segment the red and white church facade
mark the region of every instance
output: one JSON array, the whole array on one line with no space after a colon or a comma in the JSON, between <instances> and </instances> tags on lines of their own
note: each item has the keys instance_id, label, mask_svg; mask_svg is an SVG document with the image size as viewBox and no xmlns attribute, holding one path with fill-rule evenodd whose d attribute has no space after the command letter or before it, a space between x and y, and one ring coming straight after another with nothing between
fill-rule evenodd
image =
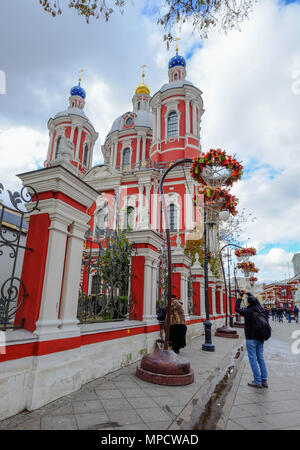
<instances>
[{"instance_id":1,"label":"red and white church facade","mask_svg":"<svg viewBox=\"0 0 300 450\"><path fill-rule=\"evenodd\" d=\"M156 317L157 282L160 251L164 242L163 233L165 225L159 193L159 183L164 169L180 158L199 156L201 151L200 126L204 110L201 91L186 79L186 60L177 53L168 64L168 81L152 96L143 78L135 90L132 100L132 111L125 112L115 120L102 145L104 163L92 167L94 145L99 135L84 112L86 94L80 83L71 90L68 109L48 120L49 146L43 169L18 175L24 185L31 185L39 195L39 207L28 216L29 224L27 244L34 251L25 253L22 275L22 280L27 288L28 296L16 314L15 323L24 318L24 328L5 332L6 348L0 355L0 379L6 398L1 407L0 420L25 409L32 410L79 388L83 384L137 360L154 349L156 340L160 338L160 327ZM94 234L104 227L125 229L127 238L136 247L132 261L132 276L131 288L136 300L136 312L134 319L117 322L79 324L77 318L78 287L82 281L82 258L87 230ZM188 328L187 341L202 334L205 315L203 268L197 259L194 264L184 252L185 244L200 219L192 201L197 188L188 170L179 167L166 178L164 189L172 236L173 292L183 300ZM225 314L225 295L223 282L209 273L209 306L213 329L223 325ZM188 279L190 273L193 281L193 311L188 311ZM115 213L106 215L105 207Z\"/></svg>"}]
</instances>

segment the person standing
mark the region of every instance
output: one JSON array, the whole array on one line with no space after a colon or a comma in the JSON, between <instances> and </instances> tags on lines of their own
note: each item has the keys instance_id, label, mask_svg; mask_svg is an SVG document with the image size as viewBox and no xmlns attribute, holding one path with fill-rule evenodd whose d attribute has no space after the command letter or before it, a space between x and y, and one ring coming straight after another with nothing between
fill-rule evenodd
<instances>
[{"instance_id":1,"label":"person standing","mask_svg":"<svg viewBox=\"0 0 300 450\"><path fill-rule=\"evenodd\" d=\"M256 315L265 314L264 310L255 297L250 293L238 291L239 295L236 302L235 311L244 317L245 321L245 328L246 345L249 361L253 374L254 380L248 383L249 386L257 388L268 388L268 380L267 382L268 375L263 353L264 351L264 341L260 340L259 337L260 332L255 319ZM247 295L248 306L245 309L240 307L243 293ZM266 322L268 326L268 319L265 318Z\"/></svg>"},{"instance_id":2,"label":"person standing","mask_svg":"<svg viewBox=\"0 0 300 450\"><path fill-rule=\"evenodd\" d=\"M180 349L186 347L186 333L187 327L186 327L184 310L181 301L173 294L171 297L170 325L169 342L170 340L172 350L179 355Z\"/></svg>"},{"instance_id":3,"label":"person standing","mask_svg":"<svg viewBox=\"0 0 300 450\"><path fill-rule=\"evenodd\" d=\"M299 310L297 306L298 305L295 305L293 311L296 324L297 323L298 323Z\"/></svg>"},{"instance_id":4,"label":"person standing","mask_svg":"<svg viewBox=\"0 0 300 450\"><path fill-rule=\"evenodd\" d=\"M291 309L292 308L288 307L286 309L286 317L288 321L288 323L291 323Z\"/></svg>"},{"instance_id":5,"label":"person standing","mask_svg":"<svg viewBox=\"0 0 300 450\"><path fill-rule=\"evenodd\" d=\"M277 312L278 322L283 322L283 311L281 307L280 306L277 308Z\"/></svg>"},{"instance_id":6,"label":"person standing","mask_svg":"<svg viewBox=\"0 0 300 450\"><path fill-rule=\"evenodd\" d=\"M275 307L272 307L271 309L272 321L274 321L275 320L276 322L276 311Z\"/></svg>"}]
</instances>

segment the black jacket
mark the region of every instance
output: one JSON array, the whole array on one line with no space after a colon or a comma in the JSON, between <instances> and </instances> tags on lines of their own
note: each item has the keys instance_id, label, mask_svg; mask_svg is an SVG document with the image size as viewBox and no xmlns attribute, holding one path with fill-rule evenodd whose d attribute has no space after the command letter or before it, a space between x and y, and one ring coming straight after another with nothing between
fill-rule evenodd
<instances>
[{"instance_id":1,"label":"black jacket","mask_svg":"<svg viewBox=\"0 0 300 450\"><path fill-rule=\"evenodd\" d=\"M253 313L256 312L262 312L267 319L268 319L265 314L264 310L257 300L251 295L253 294L248 294L248 298L251 298L252 300L256 300L256 304L254 305L250 305L246 308L240 308L240 304L242 300L241 298L238 298L236 302L235 309L236 313L240 314L240 315L244 316L245 320L245 335L246 339L253 340L258 340L255 327L253 320Z\"/></svg>"}]
</instances>

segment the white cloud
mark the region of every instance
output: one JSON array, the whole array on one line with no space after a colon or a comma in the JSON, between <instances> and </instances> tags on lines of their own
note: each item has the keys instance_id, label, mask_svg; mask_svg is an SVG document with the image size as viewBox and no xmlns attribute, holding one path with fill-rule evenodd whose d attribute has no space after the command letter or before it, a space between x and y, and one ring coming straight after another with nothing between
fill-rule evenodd
<instances>
[{"instance_id":1,"label":"white cloud","mask_svg":"<svg viewBox=\"0 0 300 450\"><path fill-rule=\"evenodd\" d=\"M48 144L49 143L48 130L41 132L29 127L14 127L12 126L0 131L0 158L1 162L0 169L0 181L4 186L5 189L16 190L20 189L22 185L16 174L32 170L36 170L38 166L42 166L47 154Z\"/></svg>"}]
</instances>

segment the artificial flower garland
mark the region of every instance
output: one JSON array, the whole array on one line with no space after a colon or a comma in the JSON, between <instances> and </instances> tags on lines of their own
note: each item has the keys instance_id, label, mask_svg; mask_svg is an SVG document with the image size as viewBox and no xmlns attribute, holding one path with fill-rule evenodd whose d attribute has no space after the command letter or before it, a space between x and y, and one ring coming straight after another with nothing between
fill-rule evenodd
<instances>
[{"instance_id":1,"label":"artificial flower garland","mask_svg":"<svg viewBox=\"0 0 300 450\"><path fill-rule=\"evenodd\" d=\"M252 256L256 255L256 249L252 247L248 248L244 248L238 249L235 250L235 255L238 257L244 256L248 256L250 255Z\"/></svg>"},{"instance_id":2,"label":"artificial flower garland","mask_svg":"<svg viewBox=\"0 0 300 450\"><path fill-rule=\"evenodd\" d=\"M237 181L241 178L243 171L243 166L232 157L225 152L220 149L215 150L211 148L208 152L198 157L193 157L193 164L191 170L191 174L194 179L199 183L203 185L207 185L205 181L202 177L202 172L205 167L214 165L226 168L231 170L231 175L224 184L227 186L232 186L233 182Z\"/></svg>"}]
</instances>

